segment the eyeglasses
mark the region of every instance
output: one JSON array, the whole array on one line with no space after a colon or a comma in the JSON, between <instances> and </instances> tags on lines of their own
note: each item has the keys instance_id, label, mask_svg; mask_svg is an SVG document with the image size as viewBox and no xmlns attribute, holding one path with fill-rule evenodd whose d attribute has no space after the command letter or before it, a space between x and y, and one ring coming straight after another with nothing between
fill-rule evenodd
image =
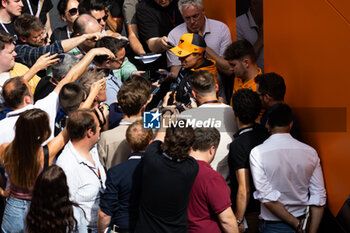
<instances>
[{"instance_id":1,"label":"eyeglasses","mask_svg":"<svg viewBox=\"0 0 350 233\"><path fill-rule=\"evenodd\" d=\"M101 18L97 19L96 19L98 23L100 23L102 19L105 23L108 17L108 14L106 14L106 15Z\"/></svg>"},{"instance_id":2,"label":"eyeglasses","mask_svg":"<svg viewBox=\"0 0 350 233\"><path fill-rule=\"evenodd\" d=\"M199 12L198 14L192 16L184 17L184 21L186 21L186 22L191 20L192 18L194 22L195 21L199 20L200 16Z\"/></svg>"},{"instance_id":3,"label":"eyeglasses","mask_svg":"<svg viewBox=\"0 0 350 233\"><path fill-rule=\"evenodd\" d=\"M76 8L72 8L68 10L68 13L71 15L69 16L73 16L77 14L78 14L78 9Z\"/></svg>"},{"instance_id":4,"label":"eyeglasses","mask_svg":"<svg viewBox=\"0 0 350 233\"><path fill-rule=\"evenodd\" d=\"M126 56L123 57L119 59L110 59L110 61L114 62L123 63L125 60Z\"/></svg>"},{"instance_id":5,"label":"eyeglasses","mask_svg":"<svg viewBox=\"0 0 350 233\"><path fill-rule=\"evenodd\" d=\"M40 38L44 35L46 35L47 38L47 33L46 29L43 29L42 33L41 31L40 34L37 35L32 37L35 41L36 40Z\"/></svg>"}]
</instances>

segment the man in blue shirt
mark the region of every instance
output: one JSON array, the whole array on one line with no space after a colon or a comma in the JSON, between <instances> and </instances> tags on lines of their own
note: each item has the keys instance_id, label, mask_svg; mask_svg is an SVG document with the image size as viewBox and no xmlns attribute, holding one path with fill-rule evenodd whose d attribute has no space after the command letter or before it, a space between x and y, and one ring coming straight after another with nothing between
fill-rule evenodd
<instances>
[{"instance_id":1,"label":"man in blue shirt","mask_svg":"<svg viewBox=\"0 0 350 233\"><path fill-rule=\"evenodd\" d=\"M141 159L143 156L146 149L153 137L152 129L144 129L142 121L138 120L129 126L126 132L126 139L132 150L128 161L112 167L108 172L106 184L106 189L100 200L100 207L98 219L98 232L104 232L108 226L116 232L133 232L135 227L138 216L139 196L141 192L142 174L142 164Z\"/></svg>"}]
</instances>

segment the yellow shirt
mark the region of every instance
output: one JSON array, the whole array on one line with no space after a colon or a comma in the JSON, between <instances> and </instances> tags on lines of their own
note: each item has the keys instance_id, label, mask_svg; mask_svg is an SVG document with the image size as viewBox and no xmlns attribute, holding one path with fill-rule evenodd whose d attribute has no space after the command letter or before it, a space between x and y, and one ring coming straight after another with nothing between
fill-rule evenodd
<instances>
[{"instance_id":1,"label":"yellow shirt","mask_svg":"<svg viewBox=\"0 0 350 233\"><path fill-rule=\"evenodd\" d=\"M23 76L29 69L28 67L20 63L17 63L16 61L15 65L12 70L9 71L11 77ZM35 75L29 82L29 84L31 88L32 94L34 94L35 89L41 79L39 76Z\"/></svg>"},{"instance_id":2,"label":"yellow shirt","mask_svg":"<svg viewBox=\"0 0 350 233\"><path fill-rule=\"evenodd\" d=\"M256 86L255 79L257 76L262 74L262 71L259 67L258 70L258 74L253 78L248 81L249 82L243 83L242 79L236 77L234 81L233 90L232 96L237 90L246 88L251 90L255 92L256 92ZM230 104L232 107L232 99L231 97Z\"/></svg>"}]
</instances>

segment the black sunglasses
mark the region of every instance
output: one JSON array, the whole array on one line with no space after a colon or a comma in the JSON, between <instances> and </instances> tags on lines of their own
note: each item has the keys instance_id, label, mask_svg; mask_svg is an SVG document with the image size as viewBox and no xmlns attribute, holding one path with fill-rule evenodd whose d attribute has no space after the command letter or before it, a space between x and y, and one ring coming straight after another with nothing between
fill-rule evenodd
<instances>
[{"instance_id":1,"label":"black sunglasses","mask_svg":"<svg viewBox=\"0 0 350 233\"><path fill-rule=\"evenodd\" d=\"M108 14L106 14L106 15L99 19L97 19L97 22L100 23L103 18L103 21L107 22L106 21L108 17Z\"/></svg>"},{"instance_id":2,"label":"black sunglasses","mask_svg":"<svg viewBox=\"0 0 350 233\"><path fill-rule=\"evenodd\" d=\"M72 16L76 15L78 13L78 9L76 8L70 8L72 9L68 10L68 13Z\"/></svg>"}]
</instances>

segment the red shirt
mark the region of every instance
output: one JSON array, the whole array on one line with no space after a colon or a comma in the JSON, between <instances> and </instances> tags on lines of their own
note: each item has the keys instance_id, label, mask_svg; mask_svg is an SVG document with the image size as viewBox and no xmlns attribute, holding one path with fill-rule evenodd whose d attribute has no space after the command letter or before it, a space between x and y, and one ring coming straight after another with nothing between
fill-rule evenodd
<instances>
[{"instance_id":1,"label":"red shirt","mask_svg":"<svg viewBox=\"0 0 350 233\"><path fill-rule=\"evenodd\" d=\"M221 233L217 215L228 208L231 207L230 190L221 174L212 169L210 165L206 162L197 160L199 167L199 172L192 187L188 209L188 232L191 233L197 232L204 233Z\"/></svg>"}]
</instances>

